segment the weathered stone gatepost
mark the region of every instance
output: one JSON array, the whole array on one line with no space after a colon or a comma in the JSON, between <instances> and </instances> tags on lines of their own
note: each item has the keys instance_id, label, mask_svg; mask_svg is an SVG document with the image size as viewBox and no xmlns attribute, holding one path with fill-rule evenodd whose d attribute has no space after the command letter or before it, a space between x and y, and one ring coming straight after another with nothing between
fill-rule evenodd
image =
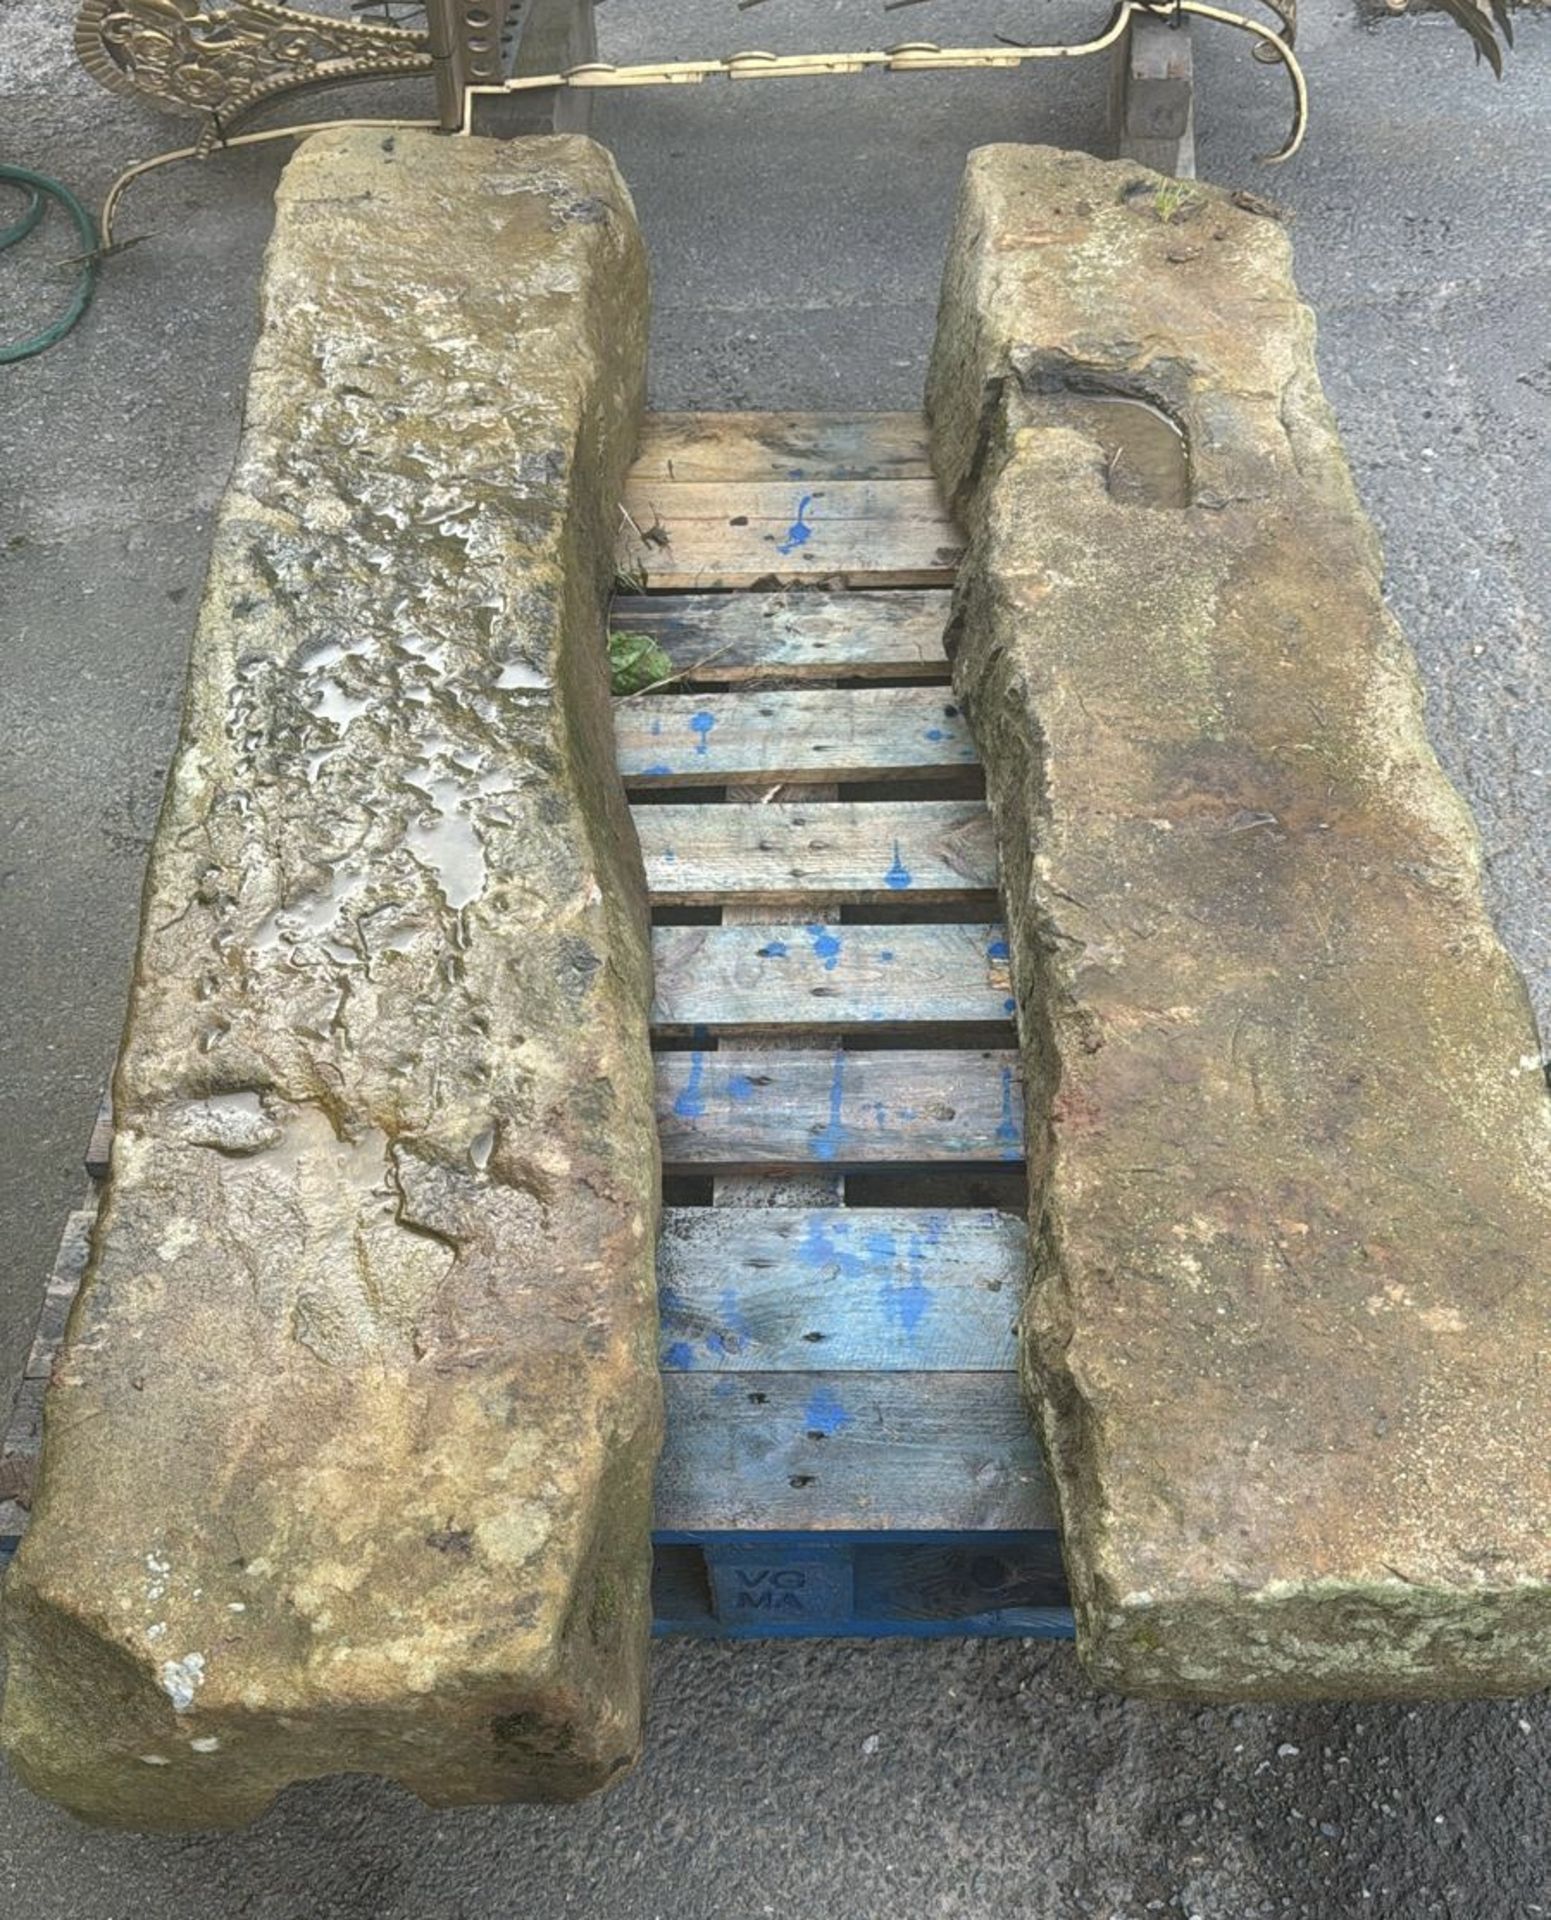
<instances>
[{"instance_id":1,"label":"weathered stone gatepost","mask_svg":"<svg viewBox=\"0 0 1551 1920\"><path fill-rule=\"evenodd\" d=\"M1426 740L1416 665L1382 603L1380 561L1316 378L1311 317L1295 295L1287 239L1275 223L1137 168L1039 148L988 148L971 157L947 273L930 392L935 457L972 534L954 623L955 676L987 767L1014 958L1029 1091L1037 1251L1023 1341L1059 1495L1083 1657L1096 1679L1130 1691L1202 1698L1467 1694L1537 1689L1551 1676L1551 1107L1526 993L1483 908L1476 831Z\"/></svg>"},{"instance_id":2,"label":"weathered stone gatepost","mask_svg":"<svg viewBox=\"0 0 1551 1920\"><path fill-rule=\"evenodd\" d=\"M585 1795L629 1767L641 1740L652 1472L660 1437L653 1273L658 1177L648 1034L649 920L638 850L613 763L605 629L618 501L642 406L647 318L646 264L628 196L607 154L579 137L501 145L377 131L313 137L283 178L239 463L219 518L182 739L152 857L133 1000L116 1089L118 1134L91 1267L49 1397L41 1497L5 1595L5 1744L22 1777L89 1818L132 1826L195 1827L246 1820L288 1782L346 1769L386 1774L433 1802Z\"/></svg>"}]
</instances>

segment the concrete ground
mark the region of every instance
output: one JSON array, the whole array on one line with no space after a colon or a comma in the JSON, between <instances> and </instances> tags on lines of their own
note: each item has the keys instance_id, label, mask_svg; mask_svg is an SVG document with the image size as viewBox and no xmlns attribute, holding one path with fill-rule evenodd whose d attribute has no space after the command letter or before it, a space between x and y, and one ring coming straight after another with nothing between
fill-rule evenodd
<instances>
[{"instance_id":1,"label":"concrete ground","mask_svg":"<svg viewBox=\"0 0 1551 1920\"><path fill-rule=\"evenodd\" d=\"M93 1834L0 1778L0 1915L35 1920L166 1920L166 1916L452 1920L583 1914L602 1920L805 1914L807 1920L1176 1915L1486 1920L1551 1913L1551 1707L1546 1700L1443 1708L1199 1711L1138 1706L1094 1695L1063 1648L976 1643L659 1648L648 1760L610 1799L579 1810L436 1814L370 1781L297 1789L245 1835L170 1841ZM4 1072L0 1095L0 1397L18 1371L123 1010L144 857L169 756L213 508L233 455L277 150L166 173L136 190L122 229L147 239L111 263L89 322L49 356L0 373L0 913ZM1438 747L1482 819L1495 909L1544 1015L1551 1004L1551 685L1545 639L1551 571L1551 278L1545 158L1551 136L1551 22L1525 16L1501 87L1438 16L1363 27L1345 0L1307 0L1304 46L1316 111L1307 154L1269 175L1251 157L1280 139L1283 87L1224 32L1198 36L1201 172L1273 197L1292 211L1303 287L1321 313L1324 375L1389 554L1393 603L1423 659ZM654 399L668 406L892 407L918 403L947 222L964 151L988 139L1098 140L1104 73L1076 62L1023 78L981 75L614 95L597 119L634 187L657 267ZM873 0L769 0L751 19L726 0L612 0L600 18L611 55L1092 31L1094 7L939 0L894 19ZM175 141L179 129L99 92L70 65L67 0L11 0L0 26L0 155L60 174L95 200L121 165ZM9 260L0 271L6 333L58 300L65 281Z\"/></svg>"}]
</instances>

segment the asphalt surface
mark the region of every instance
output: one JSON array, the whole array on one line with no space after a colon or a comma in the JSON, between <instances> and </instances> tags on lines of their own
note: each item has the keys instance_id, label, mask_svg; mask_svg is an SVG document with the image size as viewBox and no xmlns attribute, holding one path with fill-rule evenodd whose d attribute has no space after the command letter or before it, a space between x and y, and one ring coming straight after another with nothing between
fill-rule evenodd
<instances>
[{"instance_id":1,"label":"asphalt surface","mask_svg":"<svg viewBox=\"0 0 1551 1920\"><path fill-rule=\"evenodd\" d=\"M367 1780L298 1788L246 1834L173 1841L93 1834L0 1777L0 1916L33 1919L477 1920L576 1914L606 1920L803 1914L805 1920L1318 1916L1507 1920L1551 1912L1551 1707L1546 1700L1441 1708L1168 1709L1096 1696L1066 1649L1013 1643L659 1647L649 1757L634 1779L588 1808L437 1813ZM0 373L0 1315L0 1397L16 1376L123 1014L145 855L170 751L212 516L233 453L277 153L262 150L164 174L136 190L122 231L147 238L111 262L89 322L46 358ZM1545 157L1551 137L1551 22L1525 16L1503 86L1473 67L1463 37L1436 15L1366 27L1342 0L1311 0L1302 39L1317 111L1307 154L1275 174L1253 162L1281 136L1282 85L1226 35L1197 36L1201 173L1273 197L1292 213L1302 286L1321 314L1321 361L1362 488L1388 546L1391 600L1423 662L1436 744L1482 820L1494 909L1544 1016L1551 1007L1551 691L1545 625L1551 598L1551 277ZM633 185L656 265L654 401L661 406L892 407L918 404L952 199L965 150L990 139L1099 140L1104 73L1077 62L1022 79L987 74L614 95L596 121ZM752 17L726 0L611 0L600 18L609 55L644 54L1092 31L1095 8L945 0L885 18L874 0L770 0ZM178 140L180 129L99 92L70 66L67 0L12 0L0 21L0 156L51 171L98 198L120 165ZM35 263L72 249L59 229L0 267L7 334L58 303L66 281ZM406 110L357 96L342 111Z\"/></svg>"}]
</instances>

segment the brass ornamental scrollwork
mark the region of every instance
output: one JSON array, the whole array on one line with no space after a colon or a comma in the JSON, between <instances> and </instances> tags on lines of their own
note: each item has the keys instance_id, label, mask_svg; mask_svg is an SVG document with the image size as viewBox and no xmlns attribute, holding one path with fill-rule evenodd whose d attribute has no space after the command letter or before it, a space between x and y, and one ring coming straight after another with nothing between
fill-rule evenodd
<instances>
[{"instance_id":1,"label":"brass ornamental scrollwork","mask_svg":"<svg viewBox=\"0 0 1551 1920\"><path fill-rule=\"evenodd\" d=\"M75 42L80 61L99 83L170 113L202 117L209 121L211 141L270 99L300 90L357 80L429 75L434 67L429 35L385 24L317 15L267 0L85 0L77 19Z\"/></svg>"}]
</instances>

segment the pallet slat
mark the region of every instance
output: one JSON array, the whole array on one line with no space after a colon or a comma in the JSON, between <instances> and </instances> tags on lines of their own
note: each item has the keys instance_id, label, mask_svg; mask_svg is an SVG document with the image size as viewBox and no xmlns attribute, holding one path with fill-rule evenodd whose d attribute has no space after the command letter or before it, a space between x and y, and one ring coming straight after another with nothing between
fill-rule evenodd
<instances>
[{"instance_id":1,"label":"pallet slat","mask_svg":"<svg viewBox=\"0 0 1551 1920\"><path fill-rule=\"evenodd\" d=\"M806 1167L1010 1163L1023 1160L1022 1098L1018 1057L1011 1049L856 1052L725 1047L656 1056L658 1126L665 1168L710 1167L749 1172Z\"/></svg>"},{"instance_id":2,"label":"pallet slat","mask_svg":"<svg viewBox=\"0 0 1551 1920\"><path fill-rule=\"evenodd\" d=\"M620 574L654 590L728 589L807 579L848 580L860 586L943 586L951 582L964 545L931 480L897 480L652 482L633 479L627 484L616 562Z\"/></svg>"},{"instance_id":3,"label":"pallet slat","mask_svg":"<svg viewBox=\"0 0 1551 1920\"><path fill-rule=\"evenodd\" d=\"M652 1020L658 1032L892 1029L920 1024L1008 1022L1014 1015L1007 942L1002 927L992 924L862 926L812 922L753 926L659 927L653 933L655 992Z\"/></svg>"},{"instance_id":4,"label":"pallet slat","mask_svg":"<svg viewBox=\"0 0 1551 1920\"><path fill-rule=\"evenodd\" d=\"M989 816L982 801L970 800L898 804L870 802L773 803L765 806L672 805L638 806L634 811L650 892L660 903L715 904L727 897L772 902L955 901L995 891L996 865Z\"/></svg>"},{"instance_id":5,"label":"pallet slat","mask_svg":"<svg viewBox=\"0 0 1551 1920\"><path fill-rule=\"evenodd\" d=\"M1055 1526L1054 1504L1016 1373L816 1373L770 1372L737 1374L665 1373L668 1437L656 1480L655 1527L662 1533L730 1531L812 1532L847 1529L886 1531L1034 1530Z\"/></svg>"},{"instance_id":6,"label":"pallet slat","mask_svg":"<svg viewBox=\"0 0 1551 1920\"><path fill-rule=\"evenodd\" d=\"M669 1372L810 1371L818 1359L827 1372L909 1371L1004 1372L1016 1366L1014 1324L1023 1294L1027 1239L1025 1224L1017 1215L984 1209L795 1207L762 1209L672 1208L665 1214L658 1253L662 1367Z\"/></svg>"},{"instance_id":7,"label":"pallet slat","mask_svg":"<svg viewBox=\"0 0 1551 1920\"><path fill-rule=\"evenodd\" d=\"M645 416L632 476L637 483L869 479L931 479L932 471L927 426L920 412L870 412L835 414L753 412L655 413Z\"/></svg>"},{"instance_id":8,"label":"pallet slat","mask_svg":"<svg viewBox=\"0 0 1551 1920\"><path fill-rule=\"evenodd\" d=\"M943 643L952 597L945 589L831 594L813 590L765 593L625 595L615 599L610 622L616 631L650 633L688 684L784 678L946 677L949 670Z\"/></svg>"},{"instance_id":9,"label":"pallet slat","mask_svg":"<svg viewBox=\"0 0 1551 1920\"><path fill-rule=\"evenodd\" d=\"M618 764L628 789L768 781L776 784L953 775L979 763L967 722L949 689L919 687L745 691L719 694L666 694L615 703L615 733Z\"/></svg>"}]
</instances>

